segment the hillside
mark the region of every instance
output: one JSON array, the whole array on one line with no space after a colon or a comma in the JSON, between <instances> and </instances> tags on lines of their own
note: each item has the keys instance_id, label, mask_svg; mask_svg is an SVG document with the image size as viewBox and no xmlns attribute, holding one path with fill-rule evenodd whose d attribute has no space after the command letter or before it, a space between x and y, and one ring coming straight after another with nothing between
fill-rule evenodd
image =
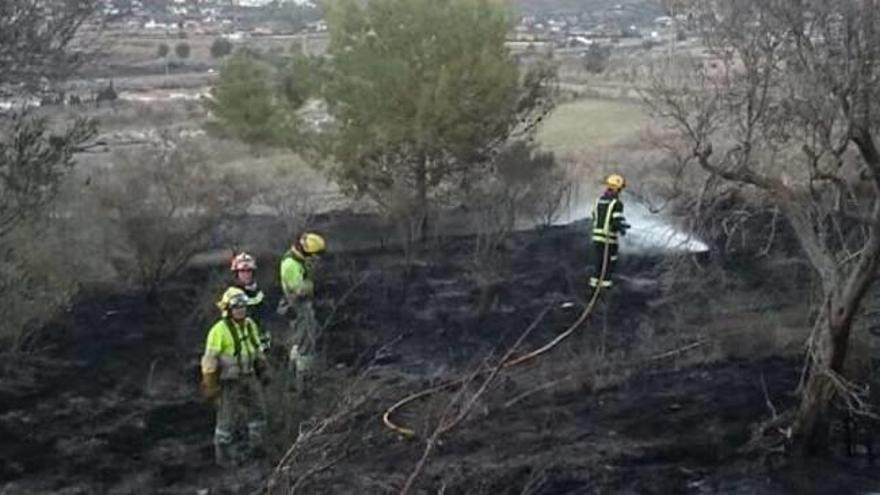
<instances>
[{"instance_id":1,"label":"hillside","mask_svg":"<svg viewBox=\"0 0 880 495\"><path fill-rule=\"evenodd\" d=\"M302 419L301 431L314 432L301 438L277 481L299 485L303 493L396 493L422 452L429 425L454 394L442 394L404 409L394 420L417 429L419 440L405 441L381 424L381 413L399 398L445 378L465 373L496 348L505 348L544 309L550 310L523 347L535 348L569 326L582 306L565 309L560 301L583 301L588 261L584 224L516 234L499 253L506 280L495 287L486 306L469 258L473 237L452 238L426 250L410 268L393 246L333 252L322 268L321 315L340 304L322 344L329 366L318 379L318 395L304 402L274 403L273 428L277 435L271 459L233 473L211 466L211 408L198 398L195 369L206 319L192 319L211 307L202 295L222 266L191 270L164 293L161 312L145 304L141 297L109 287L91 289L51 329L42 343L52 355L14 368L17 387L0 389L0 487L4 493L196 493L244 493L263 485L290 444L283 440L286 428ZM800 367L757 325L752 336L728 332L722 319L711 324L679 312L685 307L661 302L668 297L651 281L662 275L665 256L629 256L624 263L625 282L570 339L538 361L505 374L480 402L476 410L435 449L417 486L432 493L527 493L743 493L758 494L852 493L880 487L877 471L863 469L861 459L773 470L773 455L738 450L748 440L751 425L769 416L768 399L779 408L790 403ZM750 282L730 272L727 287L743 295L770 283L776 295L759 306L731 306L731 318L742 323L772 306L793 325L801 318L793 287L773 282ZM318 220L329 237L351 245L379 245L381 226L368 217L328 216ZM282 364L273 387L286 386ZM263 273L274 301L271 273ZM254 224L272 230L271 218ZM284 322L272 321L272 328L281 332Z\"/></svg>"}]
</instances>

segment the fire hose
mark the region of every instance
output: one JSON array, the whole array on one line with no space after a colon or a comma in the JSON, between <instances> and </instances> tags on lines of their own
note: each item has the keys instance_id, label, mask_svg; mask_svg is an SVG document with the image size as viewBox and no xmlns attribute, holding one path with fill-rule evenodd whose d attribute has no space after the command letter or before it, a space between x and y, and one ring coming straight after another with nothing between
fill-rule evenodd
<instances>
[{"instance_id":1,"label":"fire hose","mask_svg":"<svg viewBox=\"0 0 880 495\"><path fill-rule=\"evenodd\" d=\"M525 354L517 356L512 356L506 361L501 362L494 367L481 370L475 375L451 380L407 396L395 403L385 411L382 418L385 426L407 438L415 437L416 433L413 429L395 423L392 419L392 415L410 403L446 390L465 385L472 377L488 373L497 368L506 369L531 361L548 352L572 335L577 329L590 315L594 309L602 289L602 284L605 280L609 260L610 244L606 242L604 249L601 273L591 297L582 313L567 329L542 346Z\"/></svg>"}]
</instances>

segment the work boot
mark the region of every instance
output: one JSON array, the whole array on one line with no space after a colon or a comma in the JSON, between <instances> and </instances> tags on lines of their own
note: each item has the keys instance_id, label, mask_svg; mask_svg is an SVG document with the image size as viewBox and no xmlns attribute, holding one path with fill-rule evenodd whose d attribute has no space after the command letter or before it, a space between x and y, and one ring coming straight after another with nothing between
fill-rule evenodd
<instances>
[{"instance_id":1,"label":"work boot","mask_svg":"<svg viewBox=\"0 0 880 495\"><path fill-rule=\"evenodd\" d=\"M215 428L214 437L214 442L215 462L218 466L225 467L230 467L235 466L240 462L239 453L235 445L235 435L231 432L224 429Z\"/></svg>"},{"instance_id":2,"label":"work boot","mask_svg":"<svg viewBox=\"0 0 880 495\"><path fill-rule=\"evenodd\" d=\"M248 423L248 448L246 456L248 459L259 458L265 456L265 436L266 422L262 420L256 420Z\"/></svg>"},{"instance_id":3,"label":"work boot","mask_svg":"<svg viewBox=\"0 0 880 495\"><path fill-rule=\"evenodd\" d=\"M291 372L296 373L299 360L301 355L297 343L291 346L288 356L288 368Z\"/></svg>"},{"instance_id":4,"label":"work boot","mask_svg":"<svg viewBox=\"0 0 880 495\"><path fill-rule=\"evenodd\" d=\"M238 465L239 461L234 444L230 443L222 443L214 442L215 464L221 467L234 467Z\"/></svg>"},{"instance_id":5,"label":"work boot","mask_svg":"<svg viewBox=\"0 0 880 495\"><path fill-rule=\"evenodd\" d=\"M301 396L308 397L311 393L311 382L313 378L312 374L314 367L314 355L301 354L298 358L295 365L295 385L298 392Z\"/></svg>"}]
</instances>

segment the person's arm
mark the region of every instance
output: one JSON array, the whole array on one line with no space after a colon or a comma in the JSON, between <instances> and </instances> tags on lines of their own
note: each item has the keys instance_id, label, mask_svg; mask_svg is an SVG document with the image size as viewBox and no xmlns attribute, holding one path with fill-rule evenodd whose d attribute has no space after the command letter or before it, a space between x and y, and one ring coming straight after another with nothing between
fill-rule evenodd
<instances>
[{"instance_id":1,"label":"person's arm","mask_svg":"<svg viewBox=\"0 0 880 495\"><path fill-rule=\"evenodd\" d=\"M292 299L311 296L313 292L313 286L311 281L305 279L305 269L303 263L289 258L283 261L281 267L281 275L282 289L288 299Z\"/></svg>"},{"instance_id":2,"label":"person's arm","mask_svg":"<svg viewBox=\"0 0 880 495\"><path fill-rule=\"evenodd\" d=\"M210 330L206 339L205 350L201 360L201 389L204 397L209 400L216 398L219 393L219 382L220 364L219 357L222 351L222 338L220 324L215 324Z\"/></svg>"},{"instance_id":3,"label":"person's arm","mask_svg":"<svg viewBox=\"0 0 880 495\"><path fill-rule=\"evenodd\" d=\"M256 322L252 319L248 318L246 327L249 334L248 338L253 345L255 345L254 367L257 377L264 386L269 384L271 380L271 371L269 363L262 345L264 332Z\"/></svg>"},{"instance_id":4,"label":"person's arm","mask_svg":"<svg viewBox=\"0 0 880 495\"><path fill-rule=\"evenodd\" d=\"M621 235L625 235L630 226L626 221L624 214L624 206L621 201L617 201L614 203L614 207L612 211L612 222L613 228L617 233L618 231Z\"/></svg>"},{"instance_id":5,"label":"person's arm","mask_svg":"<svg viewBox=\"0 0 880 495\"><path fill-rule=\"evenodd\" d=\"M282 261L280 268L280 275L282 290L287 297L298 296L303 284L304 278L304 271L302 265L289 257Z\"/></svg>"}]
</instances>

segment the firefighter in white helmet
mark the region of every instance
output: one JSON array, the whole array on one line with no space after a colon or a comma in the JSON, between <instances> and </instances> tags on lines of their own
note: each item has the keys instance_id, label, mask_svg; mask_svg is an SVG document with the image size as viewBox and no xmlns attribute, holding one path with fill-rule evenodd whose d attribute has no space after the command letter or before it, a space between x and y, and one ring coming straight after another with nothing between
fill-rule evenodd
<instances>
[{"instance_id":1,"label":"firefighter in white helmet","mask_svg":"<svg viewBox=\"0 0 880 495\"><path fill-rule=\"evenodd\" d=\"M257 265L255 257L246 252L241 252L233 257L230 264L230 270L233 274L232 285L241 289L248 297L248 317L254 321L260 331L260 344L264 353L268 352L271 346L271 335L266 325L267 320L265 295L258 285L255 275Z\"/></svg>"}]
</instances>

